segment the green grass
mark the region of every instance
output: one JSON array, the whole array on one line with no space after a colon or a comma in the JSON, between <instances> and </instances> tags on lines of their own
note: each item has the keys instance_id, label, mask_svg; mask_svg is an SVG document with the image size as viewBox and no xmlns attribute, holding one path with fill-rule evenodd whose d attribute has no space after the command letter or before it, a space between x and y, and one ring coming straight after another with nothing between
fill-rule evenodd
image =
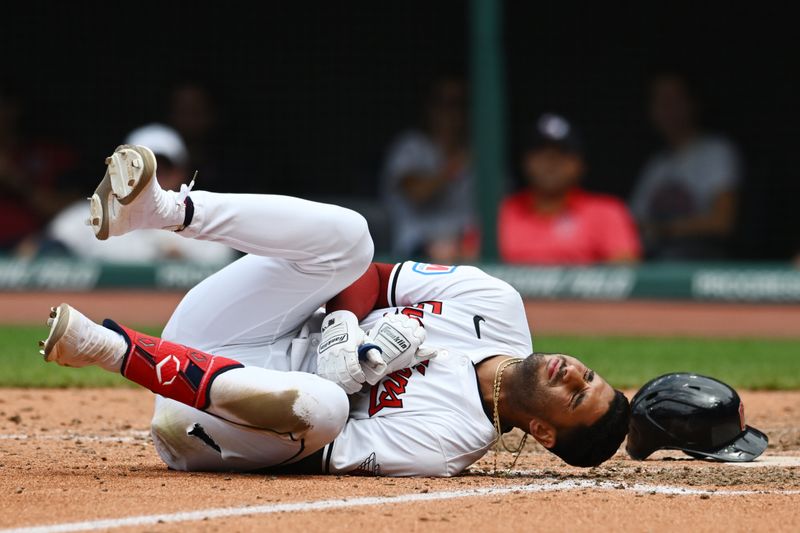
<instances>
[{"instance_id":1,"label":"green grass","mask_svg":"<svg viewBox=\"0 0 800 533\"><path fill-rule=\"evenodd\" d=\"M800 340L741 339L636 338L630 337L537 337L534 343L536 351L569 353L578 357L617 387L636 388L655 376L668 372L691 371L706 374L722 380L735 387L762 389L800 389ZM71 369L44 363L38 353L37 341L45 336L47 331L44 327L24 327L0 326L0 387L80 387L125 386L130 385L120 376L95 368ZM160 327L142 329L151 334L158 334Z\"/></svg>"},{"instance_id":2,"label":"green grass","mask_svg":"<svg viewBox=\"0 0 800 533\"><path fill-rule=\"evenodd\" d=\"M27 326L0 326L0 387L103 387L136 386L117 374L110 373L95 367L77 369L61 367L53 363L45 363L38 351L38 341L47 337L47 327ZM141 330L151 334L157 334L161 328L144 328Z\"/></svg>"},{"instance_id":3,"label":"green grass","mask_svg":"<svg viewBox=\"0 0 800 533\"><path fill-rule=\"evenodd\" d=\"M535 350L546 352L564 352L578 357L618 388L637 388L649 380L664 373L687 371L710 375L735 387L757 389L800 389L800 339L786 340L780 339L715 339L669 338L595 337L537 337L534 341Z\"/></svg>"}]
</instances>

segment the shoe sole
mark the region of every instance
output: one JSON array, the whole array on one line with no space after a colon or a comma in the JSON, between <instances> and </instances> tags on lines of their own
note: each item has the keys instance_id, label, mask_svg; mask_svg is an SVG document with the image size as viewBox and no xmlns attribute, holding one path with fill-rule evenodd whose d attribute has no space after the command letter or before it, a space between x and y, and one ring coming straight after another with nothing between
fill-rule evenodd
<instances>
[{"instance_id":1,"label":"shoe sole","mask_svg":"<svg viewBox=\"0 0 800 533\"><path fill-rule=\"evenodd\" d=\"M142 190L147 186L155 174L156 168L156 160L152 151L147 146L121 145L105 161L107 168L105 175L90 199L90 216L89 223L93 230L97 239L106 240L109 236L109 205L112 193L120 204L127 205L134 201Z\"/></svg>"},{"instance_id":2,"label":"shoe sole","mask_svg":"<svg viewBox=\"0 0 800 533\"><path fill-rule=\"evenodd\" d=\"M51 308L50 314L46 324L51 328L49 334L46 340L39 342L40 350L40 354L43 356L44 360L49 362L54 360L53 348L57 345L66 330L69 323L71 307L67 303L63 303L56 307Z\"/></svg>"}]
</instances>

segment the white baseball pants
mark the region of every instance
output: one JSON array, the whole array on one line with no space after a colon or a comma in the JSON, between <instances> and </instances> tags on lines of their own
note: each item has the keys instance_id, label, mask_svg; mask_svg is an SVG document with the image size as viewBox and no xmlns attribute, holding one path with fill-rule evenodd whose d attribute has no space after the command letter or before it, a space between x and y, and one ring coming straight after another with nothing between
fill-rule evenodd
<instances>
[{"instance_id":1,"label":"white baseball pants","mask_svg":"<svg viewBox=\"0 0 800 533\"><path fill-rule=\"evenodd\" d=\"M289 355L291 341L312 313L365 272L374 253L366 222L359 214L340 207L277 195L222 194L199 191L190 193L195 207L193 221L180 235L190 238L219 242L248 254L201 282L184 296L163 332L162 338L240 361L246 367L225 372L211 386L211 404L219 417L158 396L151 429L157 452L170 468L181 470L249 470L297 462L336 438L347 420L349 405L344 391L335 384L310 373L293 371ZM301 369L313 371L316 363L310 360Z\"/></svg>"}]
</instances>

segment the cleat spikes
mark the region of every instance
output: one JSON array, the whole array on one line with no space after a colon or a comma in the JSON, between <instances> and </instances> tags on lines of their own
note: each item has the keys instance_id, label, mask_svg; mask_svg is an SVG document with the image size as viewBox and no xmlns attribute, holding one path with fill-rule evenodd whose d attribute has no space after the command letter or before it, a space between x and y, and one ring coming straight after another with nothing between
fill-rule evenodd
<instances>
[{"instance_id":1,"label":"cleat spikes","mask_svg":"<svg viewBox=\"0 0 800 533\"><path fill-rule=\"evenodd\" d=\"M106 160L107 168L90 201L90 224L98 240L104 240L113 235L121 235L140 227L171 227L167 224L160 224L162 218L173 219L166 215L174 214L173 205L162 205L169 195L160 190L154 178L158 162L150 148L142 146L120 145ZM140 198L145 192L141 208L134 209L129 217L125 207Z\"/></svg>"},{"instance_id":2,"label":"cleat spikes","mask_svg":"<svg viewBox=\"0 0 800 533\"><path fill-rule=\"evenodd\" d=\"M50 318L55 318L57 315L57 310L55 307L51 307L50 310L50 315L49 313Z\"/></svg>"},{"instance_id":3,"label":"cleat spikes","mask_svg":"<svg viewBox=\"0 0 800 533\"><path fill-rule=\"evenodd\" d=\"M43 348L45 344L45 341L43 340L39 340L38 342L38 346L41 348Z\"/></svg>"}]
</instances>

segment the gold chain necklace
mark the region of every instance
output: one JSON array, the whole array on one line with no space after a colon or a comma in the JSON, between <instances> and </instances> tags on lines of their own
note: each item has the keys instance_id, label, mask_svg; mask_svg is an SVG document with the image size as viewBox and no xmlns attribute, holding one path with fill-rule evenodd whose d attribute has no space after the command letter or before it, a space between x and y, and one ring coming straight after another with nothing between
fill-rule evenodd
<instances>
[{"instance_id":1,"label":"gold chain necklace","mask_svg":"<svg viewBox=\"0 0 800 533\"><path fill-rule=\"evenodd\" d=\"M500 423L499 410L499 400L503 373L507 367L516 364L520 363L524 360L520 358L514 358L503 361L499 364L496 370L493 385L493 420L495 429L497 436L495 443L496 447L494 461L494 469L497 473L497 456L500 446L508 452L515 454L514 459L508 470L513 469L519 457L527 439L527 431L523 436L518 447L514 450L510 449L504 441Z\"/></svg>"}]
</instances>

